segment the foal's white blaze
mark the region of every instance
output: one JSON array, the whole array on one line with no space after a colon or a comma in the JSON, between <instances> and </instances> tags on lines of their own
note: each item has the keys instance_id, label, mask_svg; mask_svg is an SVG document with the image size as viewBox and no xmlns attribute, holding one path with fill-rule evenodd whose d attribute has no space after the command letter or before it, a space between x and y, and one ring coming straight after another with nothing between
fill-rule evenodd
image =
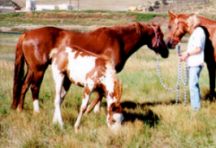
<instances>
[{"instance_id":1,"label":"foal's white blaze","mask_svg":"<svg viewBox=\"0 0 216 148\"><path fill-rule=\"evenodd\" d=\"M112 125L108 124L109 128L110 128L114 131L118 130L121 126L121 124L124 118L122 113L114 113L112 117L115 122L116 123L110 124Z\"/></svg>"},{"instance_id":2,"label":"foal's white blaze","mask_svg":"<svg viewBox=\"0 0 216 148\"><path fill-rule=\"evenodd\" d=\"M38 100L34 100L33 103L34 112L37 113L39 112L39 101Z\"/></svg>"},{"instance_id":3,"label":"foal's white blaze","mask_svg":"<svg viewBox=\"0 0 216 148\"><path fill-rule=\"evenodd\" d=\"M70 47L66 47L66 51L68 54L68 67L67 67L69 71L69 77L76 83L80 82L78 83L85 84L86 82L86 77L87 73L91 71L95 66L96 57L91 56L87 56L81 57L83 56L77 56L75 59L75 52L72 51Z\"/></svg>"}]
</instances>

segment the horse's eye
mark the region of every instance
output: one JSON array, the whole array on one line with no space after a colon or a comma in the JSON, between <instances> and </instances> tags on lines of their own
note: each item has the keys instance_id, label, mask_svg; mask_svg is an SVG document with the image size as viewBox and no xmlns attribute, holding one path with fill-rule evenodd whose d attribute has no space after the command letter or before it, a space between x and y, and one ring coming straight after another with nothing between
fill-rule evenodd
<instances>
[{"instance_id":1,"label":"horse's eye","mask_svg":"<svg viewBox=\"0 0 216 148\"><path fill-rule=\"evenodd\" d=\"M171 29L172 28L170 24L168 27L168 29Z\"/></svg>"}]
</instances>

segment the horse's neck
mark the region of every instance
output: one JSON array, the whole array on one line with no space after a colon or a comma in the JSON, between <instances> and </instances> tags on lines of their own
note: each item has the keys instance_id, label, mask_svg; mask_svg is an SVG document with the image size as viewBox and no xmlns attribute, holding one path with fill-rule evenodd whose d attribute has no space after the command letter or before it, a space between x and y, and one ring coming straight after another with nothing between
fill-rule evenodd
<instances>
[{"instance_id":1,"label":"horse's neck","mask_svg":"<svg viewBox=\"0 0 216 148\"><path fill-rule=\"evenodd\" d=\"M202 16L199 16L199 19L202 21L200 21L202 26L215 25L216 25L216 21L206 18Z\"/></svg>"},{"instance_id":2,"label":"horse's neck","mask_svg":"<svg viewBox=\"0 0 216 148\"><path fill-rule=\"evenodd\" d=\"M148 40L148 36L147 25L146 28L140 25L141 26L137 26L138 24L135 26L132 27L134 28L124 28L119 32L123 42L123 50L125 51L123 51L126 57L126 59L129 57L135 52L143 45L146 44L147 38Z\"/></svg>"},{"instance_id":3,"label":"horse's neck","mask_svg":"<svg viewBox=\"0 0 216 148\"><path fill-rule=\"evenodd\" d=\"M120 53L120 57L121 57L119 62L116 66L116 68L117 72L121 71L125 64L128 58L142 46L146 44L149 40L151 35L152 35L152 31L153 30L149 31L149 26L141 24L135 24L140 26L137 26L133 25L132 27L130 26L123 28L116 28L117 33L121 42Z\"/></svg>"}]
</instances>

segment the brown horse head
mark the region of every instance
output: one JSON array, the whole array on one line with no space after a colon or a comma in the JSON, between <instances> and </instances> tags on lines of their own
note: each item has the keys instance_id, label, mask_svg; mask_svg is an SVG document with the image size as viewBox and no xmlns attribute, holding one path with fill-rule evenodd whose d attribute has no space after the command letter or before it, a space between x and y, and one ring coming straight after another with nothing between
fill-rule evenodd
<instances>
[{"instance_id":1,"label":"brown horse head","mask_svg":"<svg viewBox=\"0 0 216 148\"><path fill-rule=\"evenodd\" d=\"M155 51L157 53L161 55L161 57L166 58L168 57L169 53L168 49L163 39L164 36L162 31L161 30L159 25L157 24L151 24L150 27L151 27L153 32L151 40L147 43L147 46L151 49Z\"/></svg>"},{"instance_id":2,"label":"brown horse head","mask_svg":"<svg viewBox=\"0 0 216 148\"><path fill-rule=\"evenodd\" d=\"M169 13L168 30L168 37L166 43L168 48L175 48L175 46L179 43L182 38L186 33L190 33L190 27L192 22L190 21L189 23L189 18L190 18L194 15L184 14L176 14L172 12L169 11L168 13Z\"/></svg>"}]
</instances>

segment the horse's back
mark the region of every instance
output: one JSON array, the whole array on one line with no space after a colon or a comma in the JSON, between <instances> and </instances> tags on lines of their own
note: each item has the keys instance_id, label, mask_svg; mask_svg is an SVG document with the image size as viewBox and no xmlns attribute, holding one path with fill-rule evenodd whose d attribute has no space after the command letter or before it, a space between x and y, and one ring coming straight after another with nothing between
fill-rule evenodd
<instances>
[{"instance_id":1,"label":"horse's back","mask_svg":"<svg viewBox=\"0 0 216 148\"><path fill-rule=\"evenodd\" d=\"M56 44L57 39L58 40L60 32L63 31L62 29L54 27L45 27L41 28L35 29L25 32L24 35L23 44L22 49L25 55L26 62L27 62L31 69L42 69L46 68L49 63L50 60L49 55L50 51L55 48Z\"/></svg>"}]
</instances>

